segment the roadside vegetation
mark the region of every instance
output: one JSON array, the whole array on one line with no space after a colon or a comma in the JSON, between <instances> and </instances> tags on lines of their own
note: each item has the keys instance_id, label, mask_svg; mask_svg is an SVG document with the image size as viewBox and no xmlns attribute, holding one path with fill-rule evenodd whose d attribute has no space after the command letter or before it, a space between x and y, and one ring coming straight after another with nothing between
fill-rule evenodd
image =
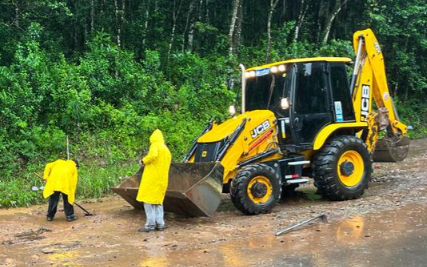
<instances>
[{"instance_id":1,"label":"roadside vegetation","mask_svg":"<svg viewBox=\"0 0 427 267\"><path fill-rule=\"evenodd\" d=\"M71 157L79 160L81 164L77 198L96 198L109 193L109 187L118 183L121 177L130 176L138 167L137 162L149 147L149 136L155 128L161 129L172 152L174 161L180 161L193 140L211 119L224 120L227 116L227 106L239 102L240 73L239 62L248 67L291 58L318 56L344 56L353 58L352 35L355 30L371 27L377 35L384 53L391 92L403 121L415 129L409 133L412 138L427 136L427 103L424 98L427 91L427 3L420 0L347 1L343 0L314 1L245 1L241 0L225 1L163 0L131 1L77 1L73 3L63 0L30 1L26 0L15 1L7 0L0 3L0 164L0 207L24 206L42 202L41 191L31 191L32 186L41 187L42 183L33 173L42 174L45 163L60 158L66 158L65 136L69 136Z\"/></svg>"}]
</instances>

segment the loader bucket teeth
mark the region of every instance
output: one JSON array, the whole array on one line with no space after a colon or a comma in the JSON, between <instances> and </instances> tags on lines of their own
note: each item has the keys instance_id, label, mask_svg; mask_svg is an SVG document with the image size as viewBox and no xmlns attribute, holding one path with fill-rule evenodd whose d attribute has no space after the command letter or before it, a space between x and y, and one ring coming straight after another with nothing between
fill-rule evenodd
<instances>
[{"instance_id":1,"label":"loader bucket teeth","mask_svg":"<svg viewBox=\"0 0 427 267\"><path fill-rule=\"evenodd\" d=\"M408 154L409 150L410 139L406 136L401 138L394 137L392 138L385 138L378 140L373 156L373 160L376 162L395 162L404 160Z\"/></svg>"},{"instance_id":2,"label":"loader bucket teeth","mask_svg":"<svg viewBox=\"0 0 427 267\"><path fill-rule=\"evenodd\" d=\"M218 207L221 199L222 188L223 166L219 163L175 163L171 164L169 175L169 181L167 190L163 205L164 205L164 210L187 216L197 217L202 216L212 216ZM143 209L143 203L136 201L136 198L143 169L142 166L134 175L115 188L111 188L113 192L118 194L134 207L138 209Z\"/></svg>"}]
</instances>

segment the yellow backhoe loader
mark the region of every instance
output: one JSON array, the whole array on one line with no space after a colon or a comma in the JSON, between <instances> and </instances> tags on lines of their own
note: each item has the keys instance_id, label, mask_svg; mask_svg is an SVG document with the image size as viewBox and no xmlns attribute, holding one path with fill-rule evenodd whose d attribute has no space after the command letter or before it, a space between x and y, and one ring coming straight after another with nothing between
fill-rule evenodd
<instances>
[{"instance_id":1,"label":"yellow backhoe loader","mask_svg":"<svg viewBox=\"0 0 427 267\"><path fill-rule=\"evenodd\" d=\"M193 216L211 216L219 205L222 193L229 193L236 208L246 214L256 214L269 212L281 197L282 193L295 188L313 178L319 193L330 200L347 200L361 197L371 178L372 160L393 162L402 160L407 156L409 145L406 126L399 119L388 89L383 55L378 42L371 30L367 29L354 33L354 48L357 55L350 84L346 69L354 63L348 58L330 57L303 58L278 62L246 69L242 65L242 94L241 113L218 125L213 122L195 139L182 163L172 163L169 179L169 185L164 204L165 210ZM143 167L136 174L113 190L138 209L143 205L135 201Z\"/></svg>"}]
</instances>

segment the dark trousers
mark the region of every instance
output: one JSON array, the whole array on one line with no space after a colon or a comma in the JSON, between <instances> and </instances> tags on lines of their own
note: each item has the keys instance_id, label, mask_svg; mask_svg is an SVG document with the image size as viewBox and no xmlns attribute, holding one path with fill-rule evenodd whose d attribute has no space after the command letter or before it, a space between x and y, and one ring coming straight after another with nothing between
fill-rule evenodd
<instances>
[{"instance_id":1,"label":"dark trousers","mask_svg":"<svg viewBox=\"0 0 427 267\"><path fill-rule=\"evenodd\" d=\"M71 205L68 201L68 196L65 194L58 191L56 191L50 196L49 200L49 204L48 208L47 217L51 217L52 218L54 217L56 213L60 195L62 195L63 200L64 204L64 208L65 216L68 218L74 215L74 210L73 205Z\"/></svg>"}]
</instances>

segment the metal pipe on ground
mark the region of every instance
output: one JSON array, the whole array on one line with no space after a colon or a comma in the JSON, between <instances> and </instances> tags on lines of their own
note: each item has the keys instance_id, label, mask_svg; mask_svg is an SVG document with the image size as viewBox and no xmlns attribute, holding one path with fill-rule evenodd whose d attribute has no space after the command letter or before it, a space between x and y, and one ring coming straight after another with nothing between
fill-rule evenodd
<instances>
[{"instance_id":1,"label":"metal pipe on ground","mask_svg":"<svg viewBox=\"0 0 427 267\"><path fill-rule=\"evenodd\" d=\"M305 220L287 228L276 233L275 235L278 236L291 231L296 228L309 223L317 219L320 219L322 221L327 221L327 216L324 214L317 216L313 218L306 220Z\"/></svg>"}]
</instances>

